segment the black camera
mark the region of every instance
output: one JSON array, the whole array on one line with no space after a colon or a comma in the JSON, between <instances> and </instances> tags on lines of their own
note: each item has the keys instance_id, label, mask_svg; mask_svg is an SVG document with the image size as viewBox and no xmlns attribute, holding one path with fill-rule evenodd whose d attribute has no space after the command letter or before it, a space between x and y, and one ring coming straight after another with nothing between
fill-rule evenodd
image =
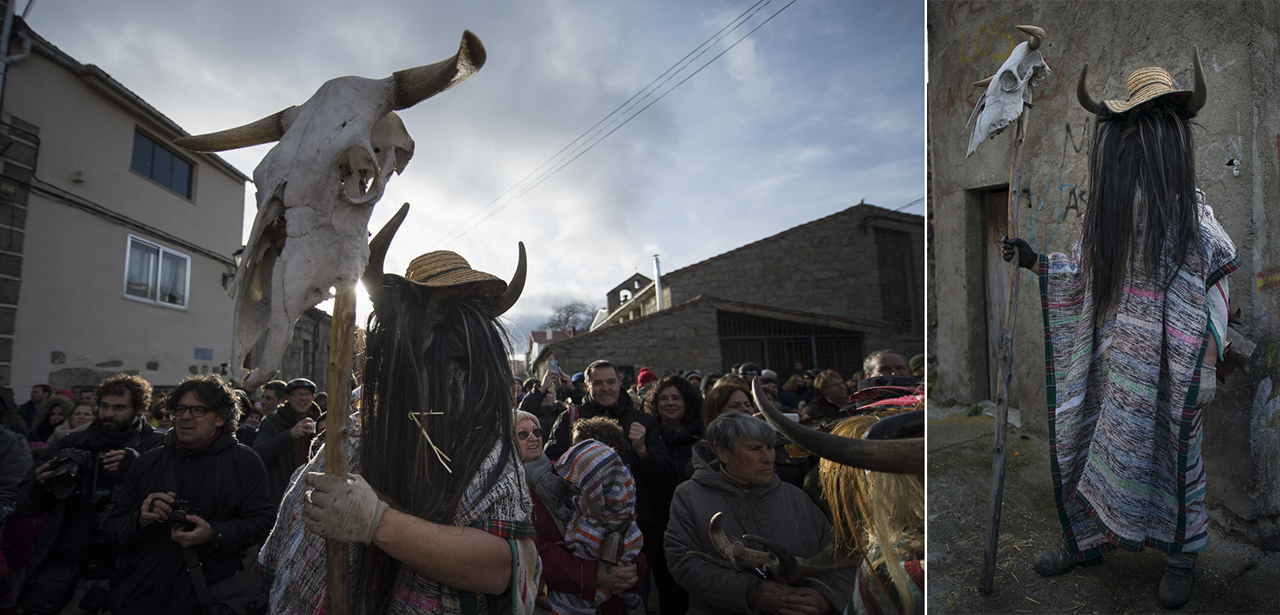
<instances>
[{"instance_id":1,"label":"black camera","mask_svg":"<svg viewBox=\"0 0 1280 615\"><path fill-rule=\"evenodd\" d=\"M49 475L44 482L45 486L60 498L65 497L74 491L82 471L91 467L94 454L87 450L75 448L63 448L57 457L50 462Z\"/></svg>"},{"instance_id":2,"label":"black camera","mask_svg":"<svg viewBox=\"0 0 1280 615\"><path fill-rule=\"evenodd\" d=\"M167 523L171 530L192 531L195 527L194 522L190 522L187 518L189 514L199 514L199 509L193 506L186 500L182 498L178 498L170 505L171 511L168 517Z\"/></svg>"}]
</instances>

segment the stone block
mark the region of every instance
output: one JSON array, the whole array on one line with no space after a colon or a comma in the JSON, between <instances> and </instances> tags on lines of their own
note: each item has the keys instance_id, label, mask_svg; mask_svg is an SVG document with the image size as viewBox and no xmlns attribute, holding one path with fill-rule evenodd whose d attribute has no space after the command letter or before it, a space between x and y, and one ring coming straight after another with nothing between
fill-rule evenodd
<instances>
[{"instance_id":1,"label":"stone block","mask_svg":"<svg viewBox=\"0 0 1280 615\"><path fill-rule=\"evenodd\" d=\"M19 298L21 284L20 280L0 279L0 304L11 305L17 305Z\"/></svg>"},{"instance_id":2,"label":"stone block","mask_svg":"<svg viewBox=\"0 0 1280 615\"><path fill-rule=\"evenodd\" d=\"M15 277L20 278L22 267L22 257L14 254L4 254L0 253L0 275ZM0 232L0 246L3 246L3 234Z\"/></svg>"}]
</instances>

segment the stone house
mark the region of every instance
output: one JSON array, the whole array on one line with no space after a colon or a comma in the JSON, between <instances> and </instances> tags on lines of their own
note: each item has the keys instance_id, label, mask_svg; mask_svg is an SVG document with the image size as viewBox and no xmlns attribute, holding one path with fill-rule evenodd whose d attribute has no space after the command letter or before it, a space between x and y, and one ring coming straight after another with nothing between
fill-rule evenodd
<instances>
[{"instance_id":1,"label":"stone house","mask_svg":"<svg viewBox=\"0 0 1280 615\"><path fill-rule=\"evenodd\" d=\"M662 310L658 307L656 282L638 273L608 293L605 314L597 318L590 331L546 346L537 356L530 370L541 374L548 360L558 360L566 371L581 371L590 361L604 357L618 364L625 375L635 375L643 365L660 374L668 369L726 372L733 364L751 361L782 374L795 365L838 369L847 377L859 370L865 353L890 346L909 356L923 351L924 325L923 272L923 217L860 204L661 276ZM626 291L630 298L615 303Z\"/></svg>"},{"instance_id":2,"label":"stone house","mask_svg":"<svg viewBox=\"0 0 1280 615\"><path fill-rule=\"evenodd\" d=\"M232 301L224 288L235 265L232 255L241 245L246 176L216 155L187 153L170 145L186 131L96 66L79 62L36 34L19 18L15 18L0 108L0 300L0 385L13 386L21 400L33 384L50 383L56 389L95 385L103 377L123 371L137 373L157 385L167 386L192 373L224 372L231 355Z\"/></svg>"},{"instance_id":3,"label":"stone house","mask_svg":"<svg viewBox=\"0 0 1280 615\"><path fill-rule=\"evenodd\" d=\"M1280 283L1280 231L1274 221L1279 190L1277 137L1280 133L1280 74L1273 69L1280 44L1280 5L1257 1L1105 3L1081 2L1027 3L999 0L979 3L927 3L928 41L929 202L928 385L932 404L971 404L993 397L999 336L1003 328L1009 267L1001 260L997 240L1004 234L1025 238L1039 253L1068 252L1079 237L1081 214L1088 208L1087 165L1094 117L1077 102L1075 88L1085 62L1089 65L1087 85L1094 99L1125 99L1127 76L1146 65L1166 67L1179 88L1192 88L1192 45L1198 45L1208 88L1208 103L1196 118L1197 179L1217 217L1236 244L1243 264L1229 277L1231 306L1241 308L1245 323L1241 331L1259 345L1250 373L1232 374L1204 415L1204 462L1209 475L1207 503L1217 521L1254 537L1266 549L1280 549L1280 433L1275 428L1279 404L1273 401L1280 372L1275 349L1280 341ZM965 125L982 91L969 85L996 72L1014 44L1026 39L1013 25L1034 24L1047 30L1042 52L1053 72L1034 93L1017 186L1017 223L1011 228L1007 212L1013 129L983 143L972 157L965 157L971 129ZM1022 271L1017 307L1010 406L1019 409L1023 428L1047 435L1044 339L1038 279Z\"/></svg>"}]
</instances>

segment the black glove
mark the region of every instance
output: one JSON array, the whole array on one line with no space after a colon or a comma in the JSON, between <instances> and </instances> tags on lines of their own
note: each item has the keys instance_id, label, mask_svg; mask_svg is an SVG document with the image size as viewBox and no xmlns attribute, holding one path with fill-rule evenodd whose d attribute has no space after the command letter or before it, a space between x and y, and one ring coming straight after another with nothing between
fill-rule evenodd
<instances>
[{"instance_id":1,"label":"black glove","mask_svg":"<svg viewBox=\"0 0 1280 615\"><path fill-rule=\"evenodd\" d=\"M1002 257L1007 262L1012 261L1016 250L1018 261L1018 265L1029 270L1033 270L1038 263L1039 257L1032 249L1027 242L1019 238L1010 239L1006 234L1001 240Z\"/></svg>"}]
</instances>

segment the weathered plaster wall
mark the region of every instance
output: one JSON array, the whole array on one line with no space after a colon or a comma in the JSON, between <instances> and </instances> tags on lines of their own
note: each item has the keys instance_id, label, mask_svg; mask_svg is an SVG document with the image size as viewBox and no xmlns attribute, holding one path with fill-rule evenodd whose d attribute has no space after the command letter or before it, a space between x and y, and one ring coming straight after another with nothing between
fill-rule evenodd
<instances>
[{"instance_id":1,"label":"weathered plaster wall","mask_svg":"<svg viewBox=\"0 0 1280 615\"><path fill-rule=\"evenodd\" d=\"M1084 63L1089 62L1088 88L1095 99L1126 98L1125 81L1132 71L1151 64L1167 68L1179 86L1191 88L1191 45L1199 44L1210 100L1197 119L1197 178L1217 216L1240 250L1242 267L1230 277L1232 305L1242 308L1246 324L1242 330L1259 344L1250 375L1235 373L1205 415L1205 459L1210 487L1208 502L1218 520L1251 536L1267 548L1280 549L1280 460L1277 430L1280 401L1273 399L1280 372L1280 245L1275 240L1280 192L1280 84L1275 69L1280 8L1269 2L1055 2L1006 0L928 3L929 81L928 107L932 173L931 291L936 297L929 319L931 398L969 403L984 399L988 332L977 333L975 323L985 323L985 268L981 210L976 191L1008 184L1013 130L988 141L970 158L964 158L969 132L965 124L981 92L968 84L995 72L1013 43L1026 39L1013 26L1027 23L1043 27L1049 34L1042 51L1054 72L1035 94L1021 168L1019 218L1015 232L1040 252L1066 252L1078 238L1080 217L1088 202L1086 164L1093 117L1076 102L1075 84ZM1012 405L1021 409L1024 427L1046 431L1043 341L1037 279L1023 271L1017 318Z\"/></svg>"}]
</instances>

